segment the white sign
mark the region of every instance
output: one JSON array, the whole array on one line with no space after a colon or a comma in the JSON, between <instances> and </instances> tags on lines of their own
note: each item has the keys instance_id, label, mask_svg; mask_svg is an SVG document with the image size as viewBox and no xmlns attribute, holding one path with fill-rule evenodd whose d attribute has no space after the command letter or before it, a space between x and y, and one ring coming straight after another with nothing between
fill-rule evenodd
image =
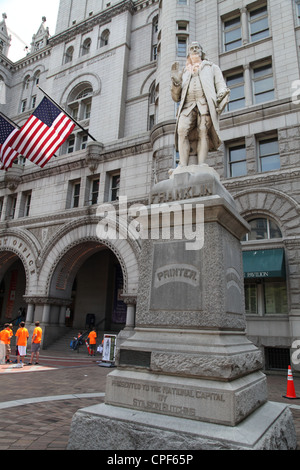
<instances>
[{"instance_id":1,"label":"white sign","mask_svg":"<svg viewBox=\"0 0 300 470\"><path fill-rule=\"evenodd\" d=\"M116 341L116 335L104 335L103 350L102 357L102 361L113 362L115 361Z\"/></svg>"}]
</instances>

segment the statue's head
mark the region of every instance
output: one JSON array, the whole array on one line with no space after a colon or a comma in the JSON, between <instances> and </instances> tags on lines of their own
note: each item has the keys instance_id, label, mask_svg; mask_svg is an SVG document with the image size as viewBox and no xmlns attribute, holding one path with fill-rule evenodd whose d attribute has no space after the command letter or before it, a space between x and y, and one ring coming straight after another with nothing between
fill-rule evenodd
<instances>
[{"instance_id":1,"label":"statue's head","mask_svg":"<svg viewBox=\"0 0 300 470\"><path fill-rule=\"evenodd\" d=\"M194 41L190 44L189 48L189 52L188 57L191 55L199 55L201 59L203 59L205 58L205 54L202 47L199 42L195 41Z\"/></svg>"}]
</instances>

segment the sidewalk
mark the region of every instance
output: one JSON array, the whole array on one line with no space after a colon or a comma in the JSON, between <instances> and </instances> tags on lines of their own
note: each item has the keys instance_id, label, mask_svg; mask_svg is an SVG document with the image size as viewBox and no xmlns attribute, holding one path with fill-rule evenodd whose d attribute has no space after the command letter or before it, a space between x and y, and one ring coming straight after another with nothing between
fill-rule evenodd
<instances>
[{"instance_id":1,"label":"sidewalk","mask_svg":"<svg viewBox=\"0 0 300 470\"><path fill-rule=\"evenodd\" d=\"M4 367L0 365L0 378L1 382L0 403L1 416L0 427L0 450L66 450L68 442L71 421L74 414L78 409L104 402L106 376L113 369L104 367L100 367L96 361L100 360L99 356L93 358L75 353L64 357L49 356L45 350L45 354L41 353L39 366L25 366L21 369L11 369L3 372ZM284 373L283 375L267 375L269 400L285 403L291 407L293 415L300 449L300 400L289 400L282 397L286 394L287 378ZM294 381L296 392L300 397L300 377L294 377Z\"/></svg>"}]
</instances>

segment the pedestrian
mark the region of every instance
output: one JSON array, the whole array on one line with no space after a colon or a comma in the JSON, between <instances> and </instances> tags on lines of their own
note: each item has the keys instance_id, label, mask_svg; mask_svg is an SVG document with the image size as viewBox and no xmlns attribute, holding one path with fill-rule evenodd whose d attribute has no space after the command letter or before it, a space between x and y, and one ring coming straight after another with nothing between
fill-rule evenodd
<instances>
[{"instance_id":1,"label":"pedestrian","mask_svg":"<svg viewBox=\"0 0 300 470\"><path fill-rule=\"evenodd\" d=\"M32 365L34 355L36 355L36 360L35 364L39 364L39 356L41 343L42 337L42 330L40 326L40 325L39 321L35 322L35 328L33 332L31 346L31 357L30 361L27 365Z\"/></svg>"},{"instance_id":2,"label":"pedestrian","mask_svg":"<svg viewBox=\"0 0 300 470\"><path fill-rule=\"evenodd\" d=\"M97 336L95 328L93 328L89 334L88 337L90 348L90 354L91 356L95 356L96 348L96 340Z\"/></svg>"},{"instance_id":3,"label":"pedestrian","mask_svg":"<svg viewBox=\"0 0 300 470\"><path fill-rule=\"evenodd\" d=\"M6 363L10 363L10 355L11 351L10 342L12 336L12 332L9 324L5 324L3 329L0 334L0 340L4 343L5 347L5 359Z\"/></svg>"},{"instance_id":4,"label":"pedestrian","mask_svg":"<svg viewBox=\"0 0 300 470\"><path fill-rule=\"evenodd\" d=\"M25 322L22 321L20 324L20 327L17 331L15 335L17 338L17 344L18 350L17 363L19 364L21 359L21 361L23 366L23 361L26 354L27 342L29 335L28 331L25 327Z\"/></svg>"}]
</instances>

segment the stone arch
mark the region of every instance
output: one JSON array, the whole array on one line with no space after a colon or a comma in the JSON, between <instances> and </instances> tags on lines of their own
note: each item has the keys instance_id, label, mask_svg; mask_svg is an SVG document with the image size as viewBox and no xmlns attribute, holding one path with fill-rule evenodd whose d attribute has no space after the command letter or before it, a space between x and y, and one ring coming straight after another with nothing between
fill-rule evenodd
<instances>
[{"instance_id":1,"label":"stone arch","mask_svg":"<svg viewBox=\"0 0 300 470\"><path fill-rule=\"evenodd\" d=\"M240 192L234 196L238 210L242 216L247 218L251 215L260 215L258 214L269 216L278 224L284 236L293 236L299 233L299 225L300 205L292 198L279 190L258 188L256 189L251 188L251 189Z\"/></svg>"},{"instance_id":2,"label":"stone arch","mask_svg":"<svg viewBox=\"0 0 300 470\"><path fill-rule=\"evenodd\" d=\"M13 230L5 230L5 234L2 230L0 234L0 278L2 278L5 272L12 263L18 258L21 260L24 267L26 278L26 295L36 292L38 274L39 256L39 251L27 233L20 231L16 232Z\"/></svg>"},{"instance_id":3,"label":"stone arch","mask_svg":"<svg viewBox=\"0 0 300 470\"><path fill-rule=\"evenodd\" d=\"M157 8L149 14L146 20L146 24L152 23L153 19L157 16L159 15L159 9Z\"/></svg>"},{"instance_id":4,"label":"stone arch","mask_svg":"<svg viewBox=\"0 0 300 470\"><path fill-rule=\"evenodd\" d=\"M83 83L90 84L93 89L93 96L100 94L101 88L101 83L100 79L97 75L89 73L85 73L87 74L82 74L78 76L73 80L69 83L69 84L65 89L61 97L60 101L63 106L67 103L68 97L72 91L74 89Z\"/></svg>"},{"instance_id":5,"label":"stone arch","mask_svg":"<svg viewBox=\"0 0 300 470\"><path fill-rule=\"evenodd\" d=\"M146 78L142 84L140 91L140 95L142 95L148 93L151 87L155 81L155 71L152 71Z\"/></svg>"},{"instance_id":6,"label":"stone arch","mask_svg":"<svg viewBox=\"0 0 300 470\"><path fill-rule=\"evenodd\" d=\"M124 284L123 289L123 294L133 295L137 295L139 273L138 260L138 247L136 243L125 239L105 240L98 237L96 231L99 218L85 217L63 227L54 238L41 255L42 261L39 278L39 283L43 291L39 294L46 296L53 294L53 281L58 287L62 282L61 287L66 286L67 279L65 277L76 269L91 255L104 248L108 248L114 253L122 268ZM77 262L75 259L77 255Z\"/></svg>"}]
</instances>

